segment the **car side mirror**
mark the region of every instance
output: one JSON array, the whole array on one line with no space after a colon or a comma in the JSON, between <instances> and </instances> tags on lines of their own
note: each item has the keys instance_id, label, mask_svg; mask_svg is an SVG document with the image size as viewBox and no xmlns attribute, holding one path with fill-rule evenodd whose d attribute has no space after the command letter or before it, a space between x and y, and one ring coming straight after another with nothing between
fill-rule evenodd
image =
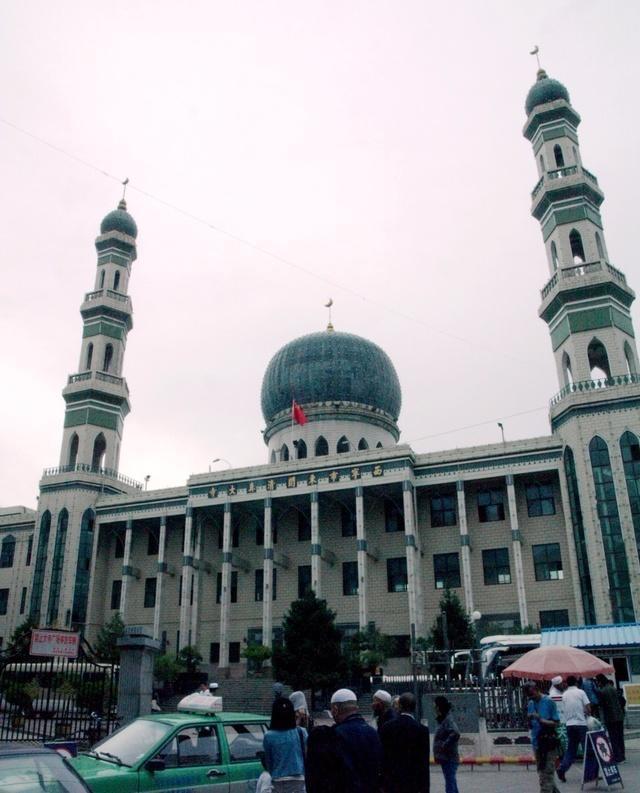
<instances>
[{"instance_id":1,"label":"car side mirror","mask_svg":"<svg viewBox=\"0 0 640 793\"><path fill-rule=\"evenodd\" d=\"M165 769L165 760L156 757L149 760L144 766L146 770L152 773L157 771L161 771Z\"/></svg>"}]
</instances>

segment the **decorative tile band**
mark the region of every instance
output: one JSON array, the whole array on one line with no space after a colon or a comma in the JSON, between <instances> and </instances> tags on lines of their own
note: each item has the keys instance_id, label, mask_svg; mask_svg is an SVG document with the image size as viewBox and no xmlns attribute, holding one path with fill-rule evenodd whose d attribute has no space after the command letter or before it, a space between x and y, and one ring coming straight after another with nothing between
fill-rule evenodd
<instances>
[{"instance_id":1,"label":"decorative tile band","mask_svg":"<svg viewBox=\"0 0 640 793\"><path fill-rule=\"evenodd\" d=\"M461 535L460 536L460 545L463 547L470 547L470 539L468 534L463 534Z\"/></svg>"},{"instance_id":2,"label":"decorative tile band","mask_svg":"<svg viewBox=\"0 0 640 793\"><path fill-rule=\"evenodd\" d=\"M416 542L415 535L411 534L407 534L406 536L405 534L405 545L408 547L416 547Z\"/></svg>"},{"instance_id":3,"label":"decorative tile band","mask_svg":"<svg viewBox=\"0 0 640 793\"><path fill-rule=\"evenodd\" d=\"M158 562L157 565L157 572L160 573L166 573L168 569L168 564L165 562Z\"/></svg>"},{"instance_id":4,"label":"decorative tile band","mask_svg":"<svg viewBox=\"0 0 640 793\"><path fill-rule=\"evenodd\" d=\"M264 549L264 559L267 560L273 560L274 556L274 552L273 548L268 548Z\"/></svg>"},{"instance_id":5,"label":"decorative tile band","mask_svg":"<svg viewBox=\"0 0 640 793\"><path fill-rule=\"evenodd\" d=\"M359 539L358 541L357 539L357 551L367 551L367 540L363 539Z\"/></svg>"},{"instance_id":6,"label":"decorative tile band","mask_svg":"<svg viewBox=\"0 0 640 793\"><path fill-rule=\"evenodd\" d=\"M223 558L223 563L231 563L233 554L232 553L227 551L228 552L223 552L222 556Z\"/></svg>"},{"instance_id":7,"label":"decorative tile band","mask_svg":"<svg viewBox=\"0 0 640 793\"><path fill-rule=\"evenodd\" d=\"M314 542L311 546L311 555L314 556L320 556L321 554L321 545Z\"/></svg>"},{"instance_id":8,"label":"decorative tile band","mask_svg":"<svg viewBox=\"0 0 640 793\"><path fill-rule=\"evenodd\" d=\"M512 541L516 542L520 542L522 541L522 537L521 532L519 529L512 529L511 531L511 535Z\"/></svg>"},{"instance_id":9,"label":"decorative tile band","mask_svg":"<svg viewBox=\"0 0 640 793\"><path fill-rule=\"evenodd\" d=\"M193 566L193 556L191 555L183 555L183 567L192 566Z\"/></svg>"}]
</instances>

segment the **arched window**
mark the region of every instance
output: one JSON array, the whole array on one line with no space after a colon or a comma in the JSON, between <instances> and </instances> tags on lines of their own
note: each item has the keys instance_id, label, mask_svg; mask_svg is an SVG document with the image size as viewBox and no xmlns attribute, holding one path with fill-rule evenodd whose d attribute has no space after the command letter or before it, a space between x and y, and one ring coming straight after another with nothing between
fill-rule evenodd
<instances>
[{"instance_id":1,"label":"arched window","mask_svg":"<svg viewBox=\"0 0 640 793\"><path fill-rule=\"evenodd\" d=\"M79 444L79 438L77 433L74 433L71 439L69 447L69 452L68 465L71 467L75 467L77 460Z\"/></svg>"},{"instance_id":2,"label":"arched window","mask_svg":"<svg viewBox=\"0 0 640 793\"><path fill-rule=\"evenodd\" d=\"M380 441L376 444L376 448L383 448L383 445L381 441Z\"/></svg>"},{"instance_id":3,"label":"arched window","mask_svg":"<svg viewBox=\"0 0 640 793\"><path fill-rule=\"evenodd\" d=\"M591 379L596 380L611 379L611 373L606 349L602 343L597 338L593 338L588 347L588 357Z\"/></svg>"},{"instance_id":4,"label":"arched window","mask_svg":"<svg viewBox=\"0 0 640 793\"><path fill-rule=\"evenodd\" d=\"M316 440L315 449L315 456L325 456L329 454L328 444L326 440L322 435Z\"/></svg>"},{"instance_id":5,"label":"arched window","mask_svg":"<svg viewBox=\"0 0 640 793\"><path fill-rule=\"evenodd\" d=\"M100 284L99 288L101 289L104 287L105 279L105 271L106 270L102 269L100 279Z\"/></svg>"},{"instance_id":6,"label":"arched window","mask_svg":"<svg viewBox=\"0 0 640 793\"><path fill-rule=\"evenodd\" d=\"M602 438L595 436L589 444L589 450L597 508L608 576L608 587L614 622L619 623L633 622L635 618L631 595L629 571L617 502L616 492L607 444Z\"/></svg>"},{"instance_id":7,"label":"arched window","mask_svg":"<svg viewBox=\"0 0 640 793\"><path fill-rule=\"evenodd\" d=\"M571 251L574 264L581 264L585 263L586 259L581 234L575 229L573 229L570 234L569 239L570 239Z\"/></svg>"},{"instance_id":8,"label":"arched window","mask_svg":"<svg viewBox=\"0 0 640 793\"><path fill-rule=\"evenodd\" d=\"M86 361L85 370L91 370L93 351L93 343L91 342L87 345Z\"/></svg>"},{"instance_id":9,"label":"arched window","mask_svg":"<svg viewBox=\"0 0 640 793\"><path fill-rule=\"evenodd\" d=\"M14 536L9 535L2 540L0 555L0 568L9 568L13 567L16 542Z\"/></svg>"},{"instance_id":10,"label":"arched window","mask_svg":"<svg viewBox=\"0 0 640 793\"><path fill-rule=\"evenodd\" d=\"M543 155L541 154L539 159L541 171L542 174L546 173L545 172L545 163Z\"/></svg>"},{"instance_id":11,"label":"arched window","mask_svg":"<svg viewBox=\"0 0 640 793\"><path fill-rule=\"evenodd\" d=\"M564 168L565 165L564 158L561 146L559 144L555 144L553 150L556 166L558 168Z\"/></svg>"},{"instance_id":12,"label":"arched window","mask_svg":"<svg viewBox=\"0 0 640 793\"><path fill-rule=\"evenodd\" d=\"M552 264L554 272L558 269L558 258L556 242L552 241L550 250L551 250Z\"/></svg>"},{"instance_id":13,"label":"arched window","mask_svg":"<svg viewBox=\"0 0 640 793\"><path fill-rule=\"evenodd\" d=\"M104 460L106 452L106 441L103 433L99 433L95 439L93 448L92 461L91 466L93 470L98 470L102 468L104 464Z\"/></svg>"},{"instance_id":14,"label":"arched window","mask_svg":"<svg viewBox=\"0 0 640 793\"><path fill-rule=\"evenodd\" d=\"M47 510L42 516L40 524L40 529L37 546L36 559L32 587L30 607L30 616L38 622L41 608L44 574L46 566L51 523L51 513Z\"/></svg>"},{"instance_id":15,"label":"arched window","mask_svg":"<svg viewBox=\"0 0 640 793\"><path fill-rule=\"evenodd\" d=\"M118 291L119 286L120 282L120 272L116 271L114 276L113 289L114 291Z\"/></svg>"},{"instance_id":16,"label":"arched window","mask_svg":"<svg viewBox=\"0 0 640 793\"><path fill-rule=\"evenodd\" d=\"M350 451L350 445L348 440L346 436L342 436L338 441L337 446L337 453L346 453Z\"/></svg>"},{"instance_id":17,"label":"arched window","mask_svg":"<svg viewBox=\"0 0 640 793\"><path fill-rule=\"evenodd\" d=\"M95 514L92 509L87 509L82 516L80 538L77 560L71 621L75 624L83 624L86 620L86 612L89 588L89 580L95 522Z\"/></svg>"},{"instance_id":18,"label":"arched window","mask_svg":"<svg viewBox=\"0 0 640 793\"><path fill-rule=\"evenodd\" d=\"M59 514L52 565L47 621L49 625L56 623L58 616L58 612L63 569L64 563L66 540L69 514L67 510L63 509Z\"/></svg>"},{"instance_id":19,"label":"arched window","mask_svg":"<svg viewBox=\"0 0 640 793\"><path fill-rule=\"evenodd\" d=\"M562 360L562 366L564 381L565 385L570 385L574 382L572 373L570 357L565 351Z\"/></svg>"},{"instance_id":20,"label":"arched window","mask_svg":"<svg viewBox=\"0 0 640 793\"><path fill-rule=\"evenodd\" d=\"M303 459L307 458L307 448L306 444L304 440L301 439L297 441L297 459Z\"/></svg>"},{"instance_id":21,"label":"arched window","mask_svg":"<svg viewBox=\"0 0 640 793\"><path fill-rule=\"evenodd\" d=\"M599 259L604 259L605 257L604 251L601 238L599 232L596 231L595 236L596 243L598 254Z\"/></svg>"},{"instance_id":22,"label":"arched window","mask_svg":"<svg viewBox=\"0 0 640 793\"><path fill-rule=\"evenodd\" d=\"M289 450L287 445L283 444L280 450L280 461L288 461L289 459Z\"/></svg>"},{"instance_id":23,"label":"arched window","mask_svg":"<svg viewBox=\"0 0 640 793\"><path fill-rule=\"evenodd\" d=\"M368 450L369 448L368 442L367 442L365 438L361 438L358 444L358 450Z\"/></svg>"},{"instance_id":24,"label":"arched window","mask_svg":"<svg viewBox=\"0 0 640 793\"><path fill-rule=\"evenodd\" d=\"M634 354L632 349L628 342L625 342L624 347L624 351L627 368L627 372L629 375L633 375L637 374L637 367Z\"/></svg>"},{"instance_id":25,"label":"arched window","mask_svg":"<svg viewBox=\"0 0 640 793\"><path fill-rule=\"evenodd\" d=\"M574 162L577 165L581 164L580 163L579 156L577 148L573 145L572 150L573 150Z\"/></svg>"},{"instance_id":26,"label":"arched window","mask_svg":"<svg viewBox=\"0 0 640 793\"><path fill-rule=\"evenodd\" d=\"M102 370L104 372L108 372L113 358L113 345L110 343L108 343L105 348L104 358Z\"/></svg>"}]
</instances>

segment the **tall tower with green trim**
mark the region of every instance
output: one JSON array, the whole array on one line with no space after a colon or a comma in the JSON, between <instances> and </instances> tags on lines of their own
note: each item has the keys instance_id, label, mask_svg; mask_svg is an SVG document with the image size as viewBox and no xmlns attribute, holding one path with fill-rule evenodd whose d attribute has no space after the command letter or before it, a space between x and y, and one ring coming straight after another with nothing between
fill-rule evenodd
<instances>
[{"instance_id":1,"label":"tall tower with green trim","mask_svg":"<svg viewBox=\"0 0 640 793\"><path fill-rule=\"evenodd\" d=\"M541 69L526 99L527 120L522 134L532 143L539 179L532 192L532 214L540 223L551 277L541 291L540 315L549 328L560 388L551 401L550 415L552 430L565 442L563 492L566 510L571 519L571 559L576 585L576 598L584 623L627 622L640 618L640 464L640 381L636 343L630 308L635 296L622 271L610 262L600 209L605 197L596 177L583 164L577 132L581 119L571 104L567 88Z\"/></svg>"},{"instance_id":2,"label":"tall tower with green trim","mask_svg":"<svg viewBox=\"0 0 640 793\"><path fill-rule=\"evenodd\" d=\"M122 374L127 335L132 326L132 309L128 288L132 264L136 257L137 227L123 200L102 221L96 243L98 258L93 290L85 294L80 311L84 323L78 371L70 375L62 393L66 404L60 460L58 467L45 469L41 480L34 544L35 551L32 575L29 612L40 624L62 628L82 627L85 621L93 545L95 518L95 505L101 494L127 493L140 488L139 484L121 475L118 467L124 420L130 409L128 387Z\"/></svg>"}]
</instances>

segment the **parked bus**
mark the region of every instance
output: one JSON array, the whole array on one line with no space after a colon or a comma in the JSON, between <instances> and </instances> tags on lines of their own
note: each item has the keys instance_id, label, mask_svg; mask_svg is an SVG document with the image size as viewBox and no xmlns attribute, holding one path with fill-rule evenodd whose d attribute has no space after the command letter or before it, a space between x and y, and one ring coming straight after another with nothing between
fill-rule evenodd
<instances>
[{"instance_id":1,"label":"parked bus","mask_svg":"<svg viewBox=\"0 0 640 793\"><path fill-rule=\"evenodd\" d=\"M520 634L516 635L501 635L487 636L480 640L481 650L481 662L482 676L486 678L500 676L504 669L519 658L525 653L540 646L541 634Z\"/></svg>"}]
</instances>

